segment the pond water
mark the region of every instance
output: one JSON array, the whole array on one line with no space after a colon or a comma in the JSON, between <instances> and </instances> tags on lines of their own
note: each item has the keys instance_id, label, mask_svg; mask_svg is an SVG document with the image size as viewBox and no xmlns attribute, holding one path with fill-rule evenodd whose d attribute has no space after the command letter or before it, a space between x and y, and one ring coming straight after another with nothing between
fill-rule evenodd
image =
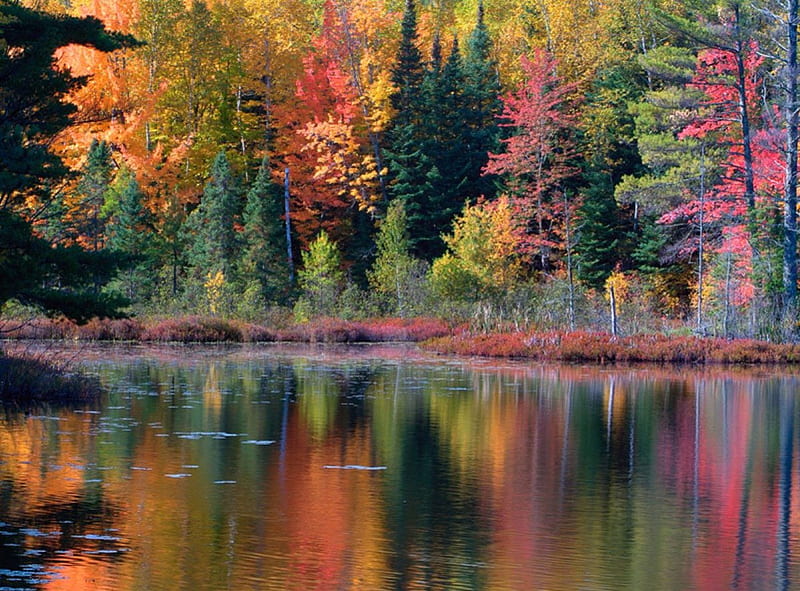
<instances>
[{"instance_id":1,"label":"pond water","mask_svg":"<svg viewBox=\"0 0 800 591\"><path fill-rule=\"evenodd\" d=\"M566 367L431 357L404 346L328 348L257 346L245 347L79 348L70 353L103 382L109 394L97 408L11 412L0 417L0 589L95 590L403 589L576 590L787 589L800 584L800 478L798 474L798 375L790 372Z\"/></svg>"}]
</instances>

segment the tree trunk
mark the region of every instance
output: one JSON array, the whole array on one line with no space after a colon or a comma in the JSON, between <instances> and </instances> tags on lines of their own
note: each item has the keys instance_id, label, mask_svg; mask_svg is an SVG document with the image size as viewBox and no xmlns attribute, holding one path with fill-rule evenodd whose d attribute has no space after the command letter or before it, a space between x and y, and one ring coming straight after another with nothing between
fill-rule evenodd
<instances>
[{"instance_id":1,"label":"tree trunk","mask_svg":"<svg viewBox=\"0 0 800 591\"><path fill-rule=\"evenodd\" d=\"M617 309L615 291L612 284L609 288L609 297L611 317L611 328L612 336L616 338L618 334L618 330Z\"/></svg>"},{"instance_id":2,"label":"tree trunk","mask_svg":"<svg viewBox=\"0 0 800 591\"><path fill-rule=\"evenodd\" d=\"M569 326L571 331L575 331L575 291L572 259L571 236L571 220L569 207L568 194L566 190L564 190L565 235L567 260L567 271L569 294L568 308L569 320Z\"/></svg>"},{"instance_id":3,"label":"tree trunk","mask_svg":"<svg viewBox=\"0 0 800 591\"><path fill-rule=\"evenodd\" d=\"M734 7L736 46L737 81L736 86L739 99L740 122L742 133L744 168L745 199L747 204L750 221L752 222L755 205L754 170L753 166L752 143L750 123L749 119L746 82L745 53L746 49L742 40L740 7L737 2Z\"/></svg>"},{"instance_id":4,"label":"tree trunk","mask_svg":"<svg viewBox=\"0 0 800 591\"><path fill-rule=\"evenodd\" d=\"M705 185L705 146L704 142L701 146L700 175L700 192L699 236L698 255L698 277L697 310L697 329L698 333L703 333L703 293L704 271L704 242L705 238L704 231Z\"/></svg>"},{"instance_id":5,"label":"tree trunk","mask_svg":"<svg viewBox=\"0 0 800 591\"><path fill-rule=\"evenodd\" d=\"M294 277L295 273L292 246L291 233L290 202L290 169L286 167L284 177L284 198L285 220L285 225L287 248L287 259L290 277L290 284L294 284Z\"/></svg>"},{"instance_id":6,"label":"tree trunk","mask_svg":"<svg viewBox=\"0 0 800 591\"><path fill-rule=\"evenodd\" d=\"M793 326L797 302L797 178L798 152L798 123L797 48L798 0L787 0L787 27L786 100L785 100L787 133L784 208L783 272L784 294L784 316Z\"/></svg>"}]
</instances>

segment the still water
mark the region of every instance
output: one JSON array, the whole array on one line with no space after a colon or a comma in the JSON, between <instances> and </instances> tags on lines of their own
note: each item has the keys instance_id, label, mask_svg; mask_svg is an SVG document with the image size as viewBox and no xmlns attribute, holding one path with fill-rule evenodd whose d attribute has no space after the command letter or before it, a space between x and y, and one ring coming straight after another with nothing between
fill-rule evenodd
<instances>
[{"instance_id":1,"label":"still water","mask_svg":"<svg viewBox=\"0 0 800 591\"><path fill-rule=\"evenodd\" d=\"M320 348L267 346L226 348L81 348L71 352L109 391L98 408L12 412L0 416L0 589L95 590L403 589L572 590L800 589L800 474L798 376L792 372L563 367L424 356L411 347Z\"/></svg>"}]
</instances>

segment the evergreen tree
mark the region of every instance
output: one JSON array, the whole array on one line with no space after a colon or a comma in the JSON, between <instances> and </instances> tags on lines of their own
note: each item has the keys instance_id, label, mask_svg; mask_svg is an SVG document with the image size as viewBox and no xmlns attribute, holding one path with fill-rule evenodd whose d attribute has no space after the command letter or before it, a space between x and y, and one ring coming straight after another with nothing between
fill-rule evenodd
<instances>
[{"instance_id":1,"label":"evergreen tree","mask_svg":"<svg viewBox=\"0 0 800 591\"><path fill-rule=\"evenodd\" d=\"M404 14L401 26L401 40L396 63L391 74L391 80L396 90L391 97L391 102L397 113L394 124L401 127L409 125L419 125L420 111L420 104L419 100L424 74L424 69L422 55L418 47L418 38L416 10L413 0L406 0Z\"/></svg>"},{"instance_id":2,"label":"evergreen tree","mask_svg":"<svg viewBox=\"0 0 800 591\"><path fill-rule=\"evenodd\" d=\"M111 191L106 213L108 217L106 247L123 260L125 268L117 275L116 282L127 298L133 301L142 300L152 277L153 260L153 237L150 212L143 205L144 196L134 174L128 169L123 169Z\"/></svg>"},{"instance_id":3,"label":"evergreen tree","mask_svg":"<svg viewBox=\"0 0 800 591\"><path fill-rule=\"evenodd\" d=\"M500 130L498 119L503 109L500 97L501 88L496 61L492 57L492 43L484 19L483 1L479 0L476 25L468 40L466 58L464 62L464 74L465 80L463 117L469 129L469 135L462 147L468 162L467 169L469 173L468 184L474 196L492 197L495 193L494 180L491 175L482 176L482 171L488 160L488 154L499 151Z\"/></svg>"},{"instance_id":4,"label":"evergreen tree","mask_svg":"<svg viewBox=\"0 0 800 591\"><path fill-rule=\"evenodd\" d=\"M429 223L433 211L432 198L439 184L439 173L432 158L426 151L424 125L426 107L423 90L425 73L421 53L417 45L416 9L412 0L407 0L402 25L402 36L396 64L392 72L392 81L395 87L391 100L397 112L388 133L389 146L387 152L391 182L389 193L391 198L403 201L412 231L411 242L416 255L430 259L443 248L438 234Z\"/></svg>"},{"instance_id":5,"label":"evergreen tree","mask_svg":"<svg viewBox=\"0 0 800 591\"><path fill-rule=\"evenodd\" d=\"M576 249L579 261L578 277L591 288L601 290L618 262L621 237L618 208L608 174L593 173L588 177L588 186L583 192L583 200L579 208L580 228Z\"/></svg>"},{"instance_id":6,"label":"evergreen tree","mask_svg":"<svg viewBox=\"0 0 800 591\"><path fill-rule=\"evenodd\" d=\"M187 218L184 229L190 244L188 251L188 262L195 279L201 279L221 272L227 281L231 279L237 251L237 238L234 226L234 219L237 212L238 200L238 190L226 153L222 151L216 156L211 169L211 179L207 182L199 205Z\"/></svg>"},{"instance_id":7,"label":"evergreen tree","mask_svg":"<svg viewBox=\"0 0 800 591\"><path fill-rule=\"evenodd\" d=\"M424 150L436 167L439 178L431 195L428 214L427 240L432 246L432 256L438 256L444 251L439 237L452 231L452 221L469 199L476 196L469 179L476 176L469 168L472 164L463 147L469 143L470 131L466 124L464 97L464 75L458 40L454 39L450 55L445 63L441 65L440 51L435 44L431 64L427 71L424 88L425 110L425 135Z\"/></svg>"},{"instance_id":8,"label":"evergreen tree","mask_svg":"<svg viewBox=\"0 0 800 591\"><path fill-rule=\"evenodd\" d=\"M282 219L283 211L283 196L281 188L270 179L269 159L265 156L252 186L248 193L243 215L244 237L244 248L241 263L241 274L247 285L255 282L258 286L259 294L266 302L277 301L286 296L289 286L289 271L287 257L285 226Z\"/></svg>"},{"instance_id":9,"label":"evergreen tree","mask_svg":"<svg viewBox=\"0 0 800 591\"><path fill-rule=\"evenodd\" d=\"M82 169L82 175L76 189L79 198L74 209L71 213L75 223L74 230L77 234L77 238L85 243L88 249L95 252L101 249L104 244L104 237L105 221L102 214L110 188L112 177L112 162L110 145L105 141L100 141L93 139L89 149L87 160Z\"/></svg>"},{"instance_id":10,"label":"evergreen tree","mask_svg":"<svg viewBox=\"0 0 800 591\"><path fill-rule=\"evenodd\" d=\"M53 198L49 188L70 175L62 161L49 150L54 137L70 124L70 117L78 107L64 100L67 94L82 87L88 78L73 76L69 69L57 66L56 50L71 44L90 46L105 52L136 45L133 38L108 32L98 19L53 16L8 0L0 0L0 306L13 297L26 304L38 305L50 312L60 312L78 320L85 320L95 315L106 316L119 314L120 299L96 291L94 282L106 279L114 270L113 261L99 253L89 253L77 247L55 247L33 233L31 222L36 214L27 207L30 202L36 204L37 212Z\"/></svg>"}]
</instances>

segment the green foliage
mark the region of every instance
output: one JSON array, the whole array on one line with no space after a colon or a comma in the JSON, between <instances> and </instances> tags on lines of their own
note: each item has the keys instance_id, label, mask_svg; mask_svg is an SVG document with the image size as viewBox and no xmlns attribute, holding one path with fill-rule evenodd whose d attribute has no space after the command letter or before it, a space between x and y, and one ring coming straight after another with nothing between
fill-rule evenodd
<instances>
[{"instance_id":1,"label":"green foliage","mask_svg":"<svg viewBox=\"0 0 800 591\"><path fill-rule=\"evenodd\" d=\"M10 0L0 0L0 206L7 207L13 203L19 205L25 197L35 193L45 198L48 193L48 184L62 179L68 172L61 160L49 151L51 138L69 125L71 116L78 107L64 100L69 93L85 85L87 78L73 76L68 69L57 67L55 51L70 44L90 46L106 52L138 44L132 37L107 31L98 19L57 16L31 9Z\"/></svg>"},{"instance_id":2,"label":"green foliage","mask_svg":"<svg viewBox=\"0 0 800 591\"><path fill-rule=\"evenodd\" d=\"M339 297L344 287L345 279L341 266L341 257L338 247L330 239L327 233L323 231L318 236L309 246L308 250L303 252L302 259L303 265L298 274L299 286L301 291L301 295L295 307L296 317L300 320L306 320L318 316L330 316L335 313Z\"/></svg>"},{"instance_id":3,"label":"green foliage","mask_svg":"<svg viewBox=\"0 0 800 591\"><path fill-rule=\"evenodd\" d=\"M76 188L78 199L73 216L75 237L82 237L87 243L88 248L93 251L97 251L104 246L105 215L103 215L112 179L112 171L111 148L107 142L93 139L88 152L87 159L81 171L81 176Z\"/></svg>"},{"instance_id":4,"label":"green foliage","mask_svg":"<svg viewBox=\"0 0 800 591\"><path fill-rule=\"evenodd\" d=\"M595 175L589 178L592 182L583 194L583 199L578 212L579 237L576 247L579 262L578 273L581 280L588 286L595 289L601 289L611 272L619 261L619 250L621 242L619 216L619 209L613 194L613 189L607 175Z\"/></svg>"},{"instance_id":5,"label":"green foliage","mask_svg":"<svg viewBox=\"0 0 800 591\"><path fill-rule=\"evenodd\" d=\"M76 247L55 248L32 232L30 203L40 211L46 209L52 186L69 174L60 159L49 151L53 138L69 124L76 105L64 100L67 95L85 84L86 78L73 76L68 69L57 67L55 55L57 49L74 43L108 51L137 45L131 37L108 32L97 19L52 16L8 0L0 0L0 305L11 298L41 307L52 313L63 313L79 320L85 320L95 315L116 315L122 300L117 296L99 293L97 286L114 272L117 263L102 253L88 253Z\"/></svg>"},{"instance_id":6,"label":"green foliage","mask_svg":"<svg viewBox=\"0 0 800 591\"><path fill-rule=\"evenodd\" d=\"M413 285L414 273L420 263L410 255L410 242L408 237L407 218L402 201L394 201L390 205L385 218L381 224L375 240L377 251L377 256L368 276L370 287L385 298L387 310L402 317L406 316L411 305L409 289Z\"/></svg>"},{"instance_id":7,"label":"green foliage","mask_svg":"<svg viewBox=\"0 0 800 591\"><path fill-rule=\"evenodd\" d=\"M118 273L110 288L121 290L129 300L136 301L143 299L151 294L155 259L155 249L151 215L143 204L144 196L131 169L123 168L107 196L104 215L107 219L107 234L106 247L119 257L125 267Z\"/></svg>"},{"instance_id":8,"label":"green foliage","mask_svg":"<svg viewBox=\"0 0 800 591\"><path fill-rule=\"evenodd\" d=\"M268 157L265 157L254 182L248 193L242 218L244 229L244 247L240 267L240 275L248 286L258 286L258 298L266 302L276 302L285 299L290 288L285 229L283 219L283 196L281 187L271 180Z\"/></svg>"},{"instance_id":9,"label":"green foliage","mask_svg":"<svg viewBox=\"0 0 800 591\"><path fill-rule=\"evenodd\" d=\"M211 167L211 178L206 184L199 206L188 216L183 230L189 244L187 257L191 275L196 280L205 281L206 275L221 272L227 277L232 277L238 248L238 241L234 226L234 219L238 211L239 201L238 188L225 152L221 150L216 157Z\"/></svg>"},{"instance_id":10,"label":"green foliage","mask_svg":"<svg viewBox=\"0 0 800 591\"><path fill-rule=\"evenodd\" d=\"M499 151L501 133L497 120L503 109L502 103L500 99L501 91L497 62L493 59L493 46L484 19L483 4L479 1L476 25L468 40L464 71L465 84L463 116L469 131L466 140L462 145L468 163L469 181L473 198L483 196L489 198L495 194L494 178L490 175L482 176L483 168L488 161L488 154Z\"/></svg>"},{"instance_id":11,"label":"green foliage","mask_svg":"<svg viewBox=\"0 0 800 591\"><path fill-rule=\"evenodd\" d=\"M473 206L467 206L454 223L453 233L444 237L449 252L434 261L431 271L431 281L433 289L442 296L452 299L470 301L492 296L510 289L519 282L522 274L518 235L514 230L513 213L508 199L504 197L493 203L481 202Z\"/></svg>"},{"instance_id":12,"label":"green foliage","mask_svg":"<svg viewBox=\"0 0 800 591\"><path fill-rule=\"evenodd\" d=\"M94 316L119 316L118 308L127 303L117 295L99 293L96 288L96 281L106 282L117 269L118 261L105 252L88 252L78 247L54 247L32 233L30 224L17 215L0 208L0 305L13 298L25 305L37 306L49 313L61 313L79 321L85 321Z\"/></svg>"}]
</instances>

